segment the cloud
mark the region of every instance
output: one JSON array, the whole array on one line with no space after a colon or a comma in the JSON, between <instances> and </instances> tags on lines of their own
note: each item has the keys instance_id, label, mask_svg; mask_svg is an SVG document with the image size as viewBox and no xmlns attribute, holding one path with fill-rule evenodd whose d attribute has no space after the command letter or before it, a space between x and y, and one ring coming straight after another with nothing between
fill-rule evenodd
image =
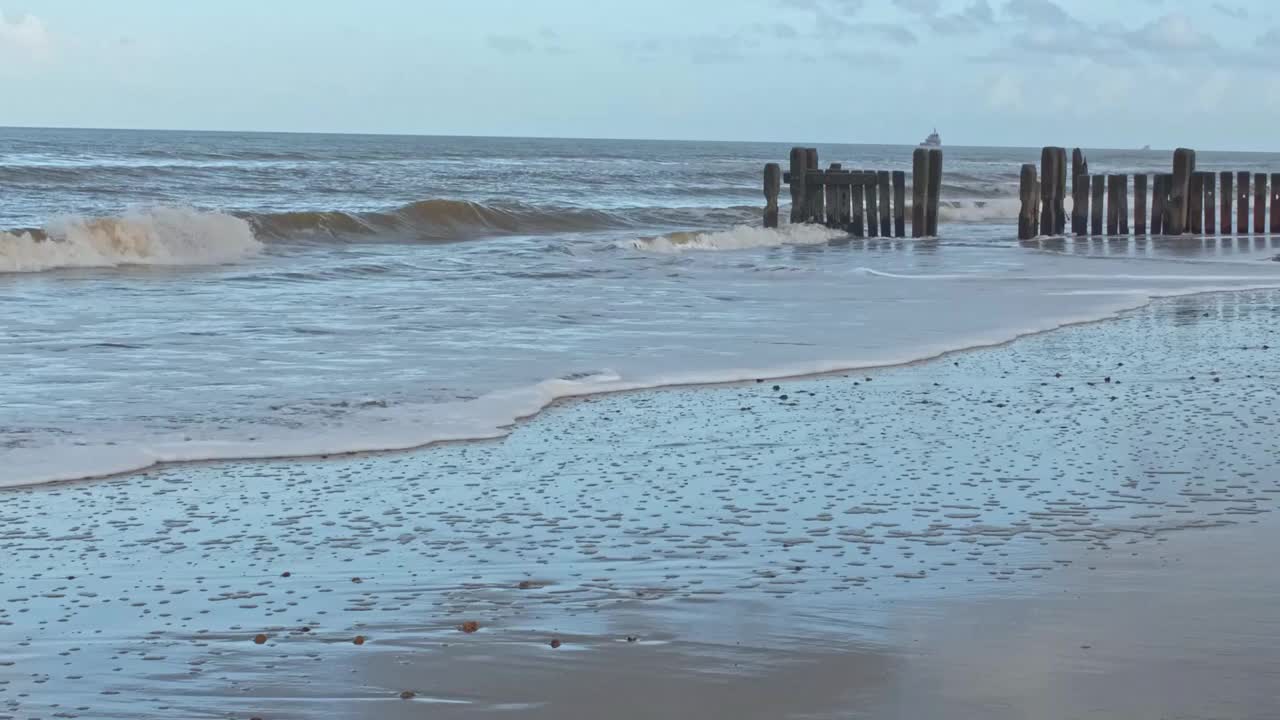
<instances>
[{"instance_id":1,"label":"cloud","mask_svg":"<svg viewBox=\"0 0 1280 720\"><path fill-rule=\"evenodd\" d=\"M926 17L930 17L934 16L939 12L940 6L940 0L893 0L893 4L899 8L907 12Z\"/></svg>"},{"instance_id":2,"label":"cloud","mask_svg":"<svg viewBox=\"0 0 1280 720\"><path fill-rule=\"evenodd\" d=\"M1244 20L1249 18L1249 11L1243 6L1230 5L1220 2L1214 2L1212 5L1213 8L1222 14L1238 20Z\"/></svg>"},{"instance_id":3,"label":"cloud","mask_svg":"<svg viewBox=\"0 0 1280 720\"><path fill-rule=\"evenodd\" d=\"M1200 31L1188 17L1180 13L1171 13L1156 19L1136 31L1129 34L1136 46L1155 52L1173 52L1206 51L1215 49L1219 46L1214 38Z\"/></svg>"},{"instance_id":4,"label":"cloud","mask_svg":"<svg viewBox=\"0 0 1280 720\"><path fill-rule=\"evenodd\" d=\"M508 55L517 55L538 53L555 54L563 54L567 51L558 43L559 35L555 30L548 28L542 28L538 33L538 42L526 37L517 35L490 34L486 39L486 44L491 48Z\"/></svg>"},{"instance_id":5,"label":"cloud","mask_svg":"<svg viewBox=\"0 0 1280 720\"><path fill-rule=\"evenodd\" d=\"M52 53L53 45L52 40L44 24L38 17L28 14L13 16L0 11L0 57L14 57L18 59L41 60L47 59Z\"/></svg>"},{"instance_id":6,"label":"cloud","mask_svg":"<svg viewBox=\"0 0 1280 720\"><path fill-rule=\"evenodd\" d=\"M1012 18L1026 22L1051 24L1056 23L1063 23L1075 26L1079 24L1073 17L1059 6L1050 0L1011 0L1004 6L1004 12Z\"/></svg>"},{"instance_id":7,"label":"cloud","mask_svg":"<svg viewBox=\"0 0 1280 720\"><path fill-rule=\"evenodd\" d=\"M966 34L978 32L992 26L995 21L995 14L987 0L974 0L960 12L934 16L928 21L931 28L939 34L950 35Z\"/></svg>"}]
</instances>

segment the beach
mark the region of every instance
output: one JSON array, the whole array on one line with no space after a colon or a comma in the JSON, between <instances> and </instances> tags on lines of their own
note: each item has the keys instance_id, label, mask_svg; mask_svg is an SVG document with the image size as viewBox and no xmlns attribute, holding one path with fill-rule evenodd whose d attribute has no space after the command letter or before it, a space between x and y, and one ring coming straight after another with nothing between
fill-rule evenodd
<instances>
[{"instance_id":1,"label":"beach","mask_svg":"<svg viewBox=\"0 0 1280 720\"><path fill-rule=\"evenodd\" d=\"M7 489L0 496L0 718L715 717L1267 718L1280 706L1280 620L1270 554L1278 536L1274 456L1278 291L1246 290L1172 297L1123 311L1116 319L1080 324L900 366L797 378L612 393L559 402L497 439L442 444L414 451L341 457L162 465L113 478Z\"/></svg>"}]
</instances>

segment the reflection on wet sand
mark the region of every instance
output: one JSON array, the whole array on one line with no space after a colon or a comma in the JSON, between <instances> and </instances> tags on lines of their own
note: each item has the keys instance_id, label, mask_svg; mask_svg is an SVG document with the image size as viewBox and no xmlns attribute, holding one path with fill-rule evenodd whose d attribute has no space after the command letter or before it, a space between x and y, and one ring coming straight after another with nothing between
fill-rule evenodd
<instances>
[{"instance_id":1,"label":"reflection on wet sand","mask_svg":"<svg viewBox=\"0 0 1280 720\"><path fill-rule=\"evenodd\" d=\"M1274 546L1276 501L1274 331L1280 293L1260 291L1165 300L1112 322L1077 327L917 365L856 375L614 395L561 405L499 442L452 445L413 453L303 462L264 462L168 467L125 479L8 491L0 498L0 717L433 717L505 715L516 717L1157 717L1173 707L1191 708L1191 716L1265 717L1275 687L1279 634L1264 550Z\"/></svg>"}]
</instances>

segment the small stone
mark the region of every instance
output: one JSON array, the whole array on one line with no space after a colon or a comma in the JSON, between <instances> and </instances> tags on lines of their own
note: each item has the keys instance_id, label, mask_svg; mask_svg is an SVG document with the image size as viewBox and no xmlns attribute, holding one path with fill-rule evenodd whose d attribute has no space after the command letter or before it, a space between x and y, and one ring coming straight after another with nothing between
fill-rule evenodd
<instances>
[{"instance_id":1,"label":"small stone","mask_svg":"<svg viewBox=\"0 0 1280 720\"><path fill-rule=\"evenodd\" d=\"M281 577L287 578L291 576L291 572L286 571L281 574Z\"/></svg>"},{"instance_id":2,"label":"small stone","mask_svg":"<svg viewBox=\"0 0 1280 720\"><path fill-rule=\"evenodd\" d=\"M477 632L480 628L478 621L466 621L457 627L457 629L465 633L469 634Z\"/></svg>"},{"instance_id":3,"label":"small stone","mask_svg":"<svg viewBox=\"0 0 1280 720\"><path fill-rule=\"evenodd\" d=\"M352 643L358 646L365 644L365 637L361 635L357 635L353 640Z\"/></svg>"},{"instance_id":4,"label":"small stone","mask_svg":"<svg viewBox=\"0 0 1280 720\"><path fill-rule=\"evenodd\" d=\"M625 640L629 643L634 643L638 641L638 637L634 636L627 636Z\"/></svg>"},{"instance_id":5,"label":"small stone","mask_svg":"<svg viewBox=\"0 0 1280 720\"><path fill-rule=\"evenodd\" d=\"M554 649L560 647L562 643L559 639L552 639L550 642L550 647Z\"/></svg>"},{"instance_id":6,"label":"small stone","mask_svg":"<svg viewBox=\"0 0 1280 720\"><path fill-rule=\"evenodd\" d=\"M268 638L266 634L258 634L252 639L255 644L261 645L267 642Z\"/></svg>"},{"instance_id":7,"label":"small stone","mask_svg":"<svg viewBox=\"0 0 1280 720\"><path fill-rule=\"evenodd\" d=\"M358 577L353 577L351 580L352 583L356 583L358 584L363 582L362 578Z\"/></svg>"},{"instance_id":8,"label":"small stone","mask_svg":"<svg viewBox=\"0 0 1280 720\"><path fill-rule=\"evenodd\" d=\"M526 589L530 589L532 586L532 582L527 580L523 580L518 584L518 588L523 590Z\"/></svg>"},{"instance_id":9,"label":"small stone","mask_svg":"<svg viewBox=\"0 0 1280 720\"><path fill-rule=\"evenodd\" d=\"M401 692L399 696L401 700L410 700L416 696L416 692L406 690Z\"/></svg>"}]
</instances>

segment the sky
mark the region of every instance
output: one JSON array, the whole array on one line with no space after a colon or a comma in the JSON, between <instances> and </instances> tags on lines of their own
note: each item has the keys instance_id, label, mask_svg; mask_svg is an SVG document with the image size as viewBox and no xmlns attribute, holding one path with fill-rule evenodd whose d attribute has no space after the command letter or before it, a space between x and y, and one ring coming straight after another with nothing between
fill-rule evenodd
<instances>
[{"instance_id":1,"label":"sky","mask_svg":"<svg viewBox=\"0 0 1280 720\"><path fill-rule=\"evenodd\" d=\"M1268 0L377 0L189 0L0 0L0 126L105 127L827 142L916 143L936 126L947 145L1081 146L1280 150L1280 129L1271 119L1280 109L1280 11Z\"/></svg>"}]
</instances>

